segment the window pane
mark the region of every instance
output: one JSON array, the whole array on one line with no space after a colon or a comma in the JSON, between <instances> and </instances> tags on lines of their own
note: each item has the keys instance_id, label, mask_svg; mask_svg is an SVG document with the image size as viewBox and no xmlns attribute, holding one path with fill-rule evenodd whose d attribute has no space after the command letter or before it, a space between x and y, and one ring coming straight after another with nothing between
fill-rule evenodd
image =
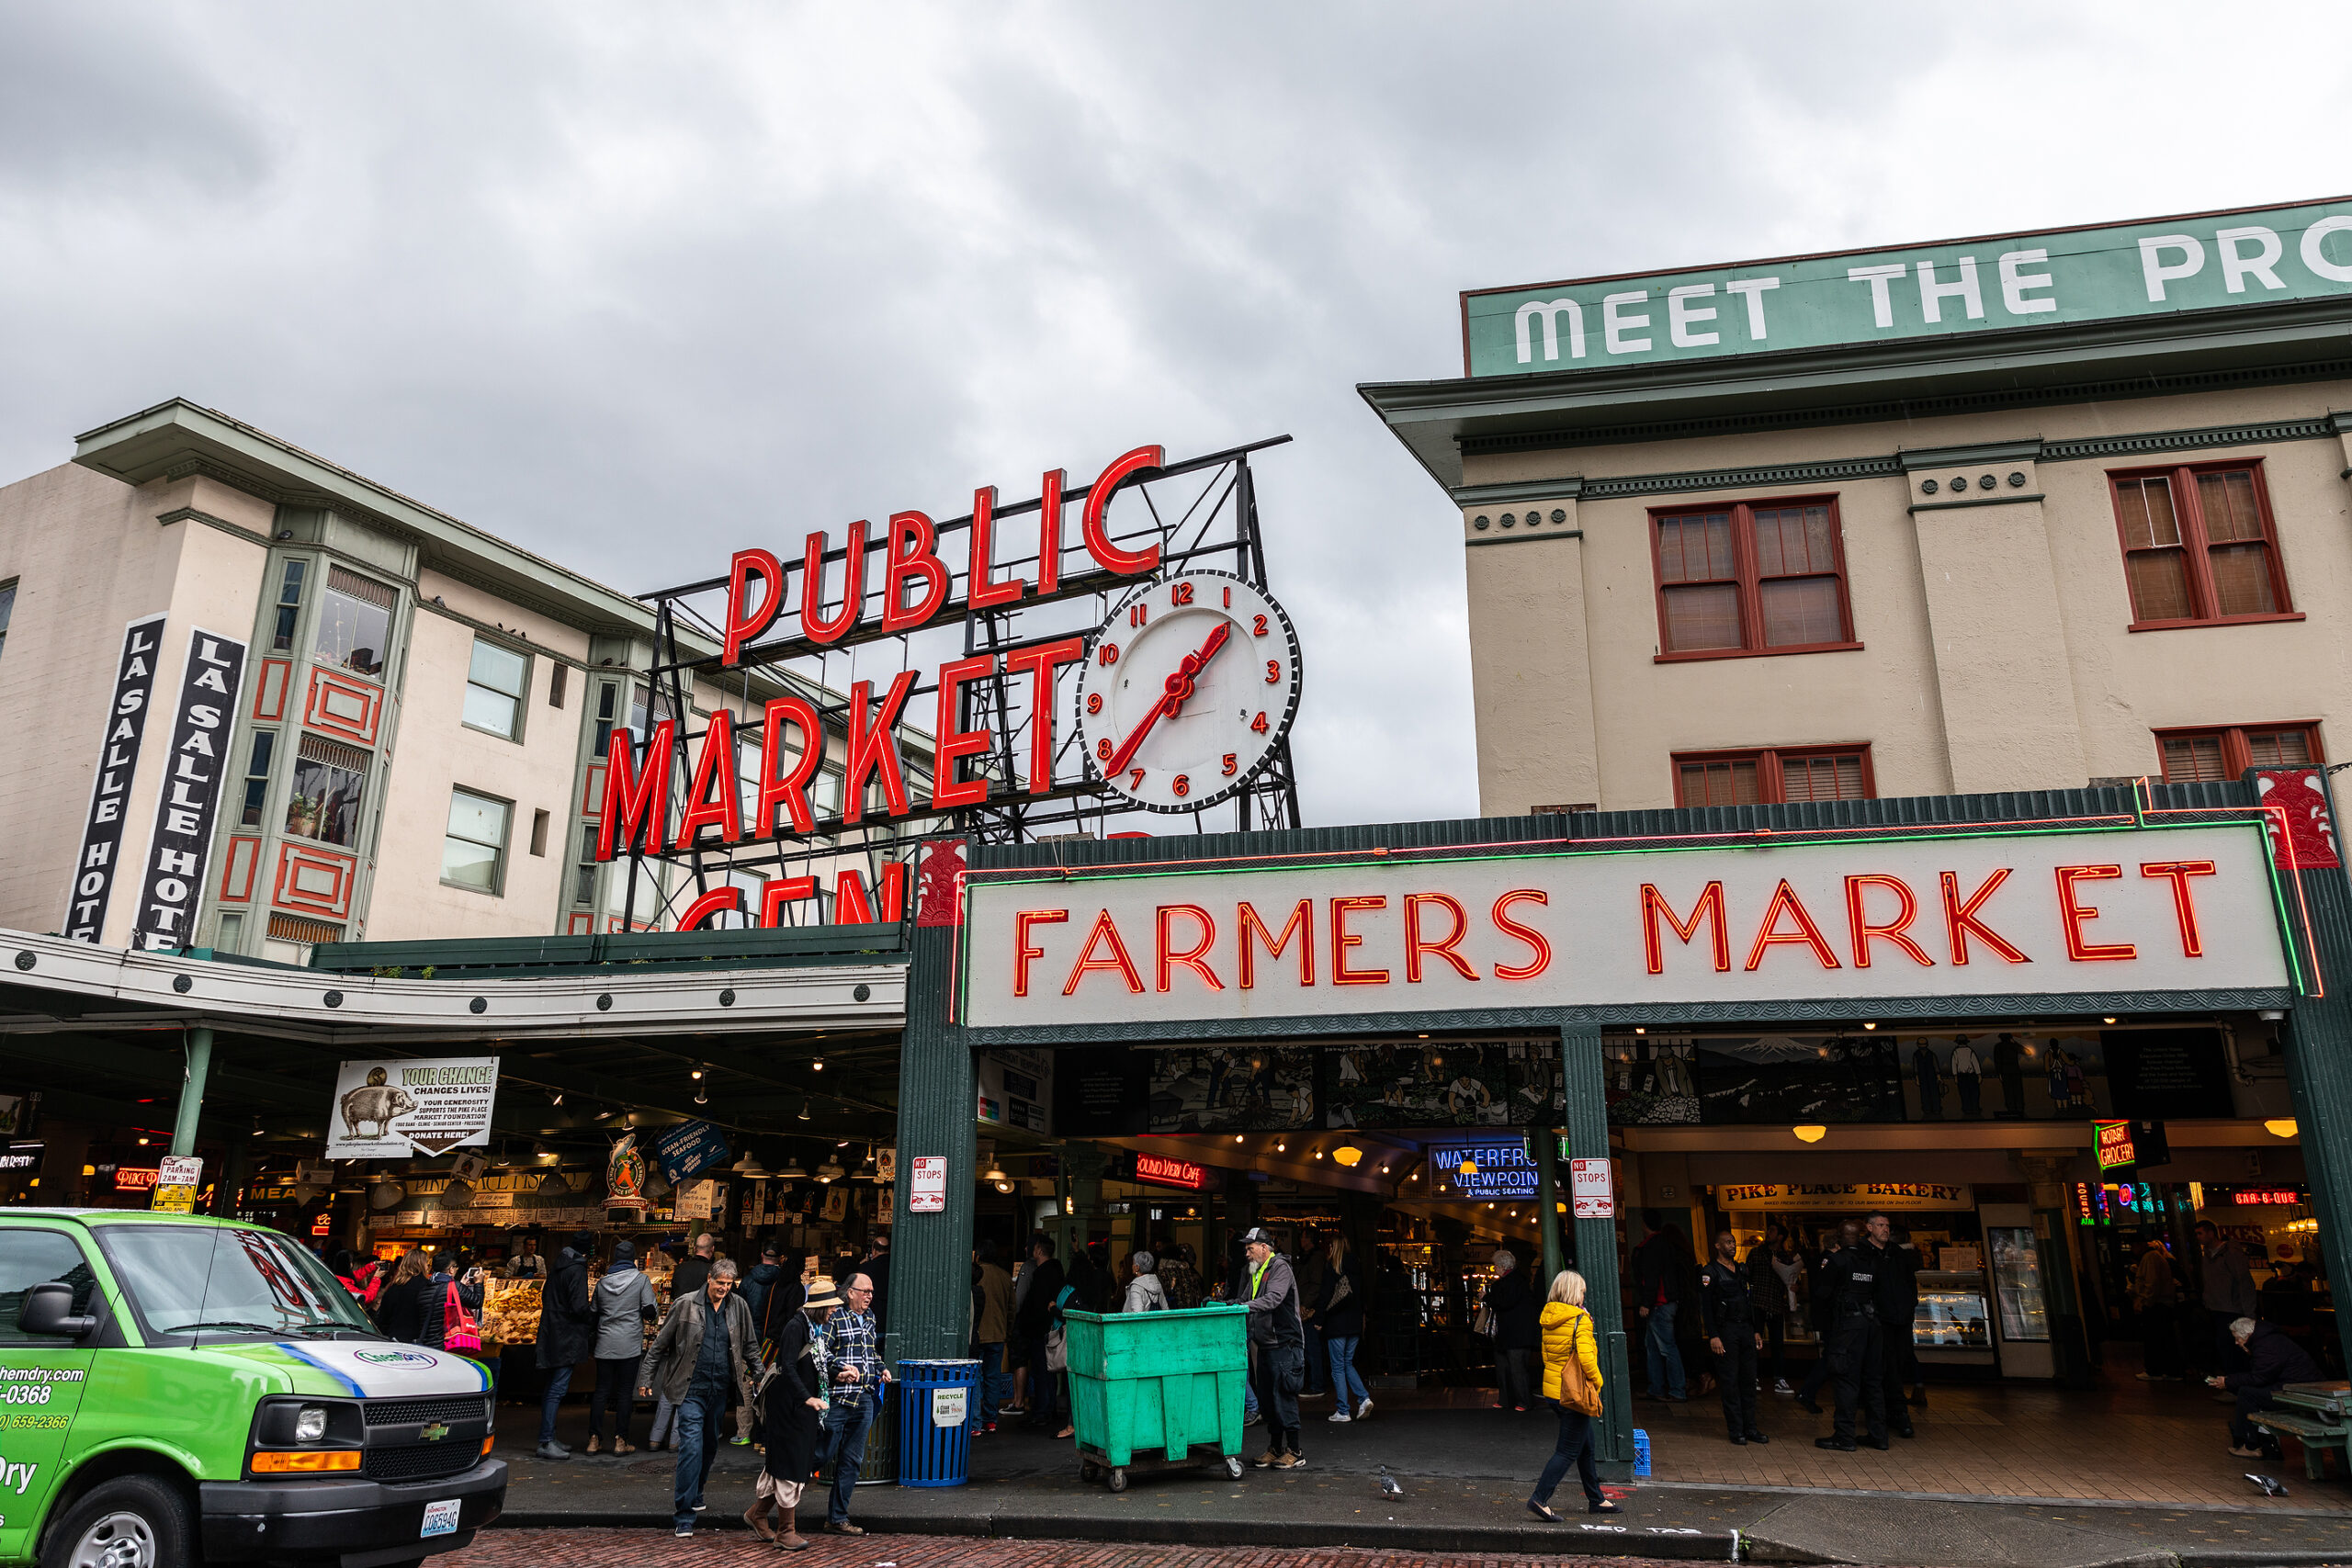
<instances>
[{"instance_id":1,"label":"window pane","mask_svg":"<svg viewBox=\"0 0 2352 1568\"><path fill-rule=\"evenodd\" d=\"M321 661L370 676L379 676L383 671L390 620L389 606L374 604L346 592L331 577L329 586L322 590L314 652Z\"/></svg>"},{"instance_id":2,"label":"window pane","mask_svg":"<svg viewBox=\"0 0 2352 1568\"><path fill-rule=\"evenodd\" d=\"M355 845L364 784L364 752L304 737L294 769L292 793L288 802L287 833L342 846Z\"/></svg>"},{"instance_id":3,"label":"window pane","mask_svg":"<svg viewBox=\"0 0 2352 1568\"><path fill-rule=\"evenodd\" d=\"M14 601L17 595L17 583L12 582L0 589L0 635L5 635L12 616Z\"/></svg>"},{"instance_id":4,"label":"window pane","mask_svg":"<svg viewBox=\"0 0 2352 1568\"><path fill-rule=\"evenodd\" d=\"M1660 580L1667 583L1730 581L1736 576L1730 517L1726 512L1659 520Z\"/></svg>"},{"instance_id":5,"label":"window pane","mask_svg":"<svg viewBox=\"0 0 2352 1568\"><path fill-rule=\"evenodd\" d=\"M1766 646L1781 647L1844 641L1837 579L1830 577L1767 581L1760 585Z\"/></svg>"},{"instance_id":6,"label":"window pane","mask_svg":"<svg viewBox=\"0 0 2352 1568\"><path fill-rule=\"evenodd\" d=\"M1865 799L1860 755L1783 758L1783 798L1790 802Z\"/></svg>"},{"instance_id":7,"label":"window pane","mask_svg":"<svg viewBox=\"0 0 2352 1568\"><path fill-rule=\"evenodd\" d=\"M2134 549L2178 545L2180 539L2168 479L2160 477L2120 481L2118 486L2118 499L2122 516L2127 548Z\"/></svg>"},{"instance_id":8,"label":"window pane","mask_svg":"<svg viewBox=\"0 0 2352 1568\"><path fill-rule=\"evenodd\" d=\"M23 1306L35 1286L45 1283L62 1283L70 1287L74 1296L68 1312L76 1315L85 1313L96 1284L95 1273L74 1239L60 1232L12 1229L0 1234L0 1344L38 1346L51 1350L67 1348L60 1340L26 1335L18 1326Z\"/></svg>"},{"instance_id":9,"label":"window pane","mask_svg":"<svg viewBox=\"0 0 2352 1568\"><path fill-rule=\"evenodd\" d=\"M1833 572L1836 566L1828 511L1826 506L1762 509L1754 513L1759 573L1765 578Z\"/></svg>"},{"instance_id":10,"label":"window pane","mask_svg":"<svg viewBox=\"0 0 2352 1568\"><path fill-rule=\"evenodd\" d=\"M498 852L495 849L452 837L446 839L441 875L446 880L487 891L495 891Z\"/></svg>"},{"instance_id":11,"label":"window pane","mask_svg":"<svg viewBox=\"0 0 2352 1568\"><path fill-rule=\"evenodd\" d=\"M1746 760L1729 760L1708 762L1686 763L1679 766L1680 804L1686 807L1745 805L1758 803L1757 762Z\"/></svg>"},{"instance_id":12,"label":"window pane","mask_svg":"<svg viewBox=\"0 0 2352 1568\"><path fill-rule=\"evenodd\" d=\"M2183 552L2177 549L2158 549L2134 552L2126 557L2126 571L2136 621L2189 619L2192 615L2187 584Z\"/></svg>"},{"instance_id":13,"label":"window pane","mask_svg":"<svg viewBox=\"0 0 2352 1568\"><path fill-rule=\"evenodd\" d=\"M512 696L523 696L527 662L523 654L478 639L473 644L469 680L472 682Z\"/></svg>"},{"instance_id":14,"label":"window pane","mask_svg":"<svg viewBox=\"0 0 2352 1568\"><path fill-rule=\"evenodd\" d=\"M2269 551L2266 543L2226 545L2208 552L2214 584L2217 615L2225 615L2268 614L2277 610L2269 566Z\"/></svg>"},{"instance_id":15,"label":"window pane","mask_svg":"<svg viewBox=\"0 0 2352 1568\"><path fill-rule=\"evenodd\" d=\"M2244 469L2199 475L2199 495L2209 541L2216 544L2231 541L2261 539L2264 536L2259 511L2255 501L2251 471Z\"/></svg>"},{"instance_id":16,"label":"window pane","mask_svg":"<svg viewBox=\"0 0 2352 1568\"><path fill-rule=\"evenodd\" d=\"M2162 743L2165 780L2169 783L2217 781L2224 778L2222 739L2217 735L2165 738Z\"/></svg>"},{"instance_id":17,"label":"window pane","mask_svg":"<svg viewBox=\"0 0 2352 1568\"><path fill-rule=\"evenodd\" d=\"M462 713L463 723L512 739L514 736L519 702L514 697L469 682L466 690Z\"/></svg>"},{"instance_id":18,"label":"window pane","mask_svg":"<svg viewBox=\"0 0 2352 1568\"><path fill-rule=\"evenodd\" d=\"M459 790L454 791L448 820L448 834L495 848L505 843L509 808L504 803Z\"/></svg>"},{"instance_id":19,"label":"window pane","mask_svg":"<svg viewBox=\"0 0 2352 1568\"><path fill-rule=\"evenodd\" d=\"M2301 729L2248 732L2247 739L2252 765L2258 767L2290 767L2311 765L2312 759L2309 733Z\"/></svg>"},{"instance_id":20,"label":"window pane","mask_svg":"<svg viewBox=\"0 0 2352 1568\"><path fill-rule=\"evenodd\" d=\"M1737 585L1734 582L1716 585L1678 587L1667 589L1668 651L1737 648L1742 644Z\"/></svg>"}]
</instances>

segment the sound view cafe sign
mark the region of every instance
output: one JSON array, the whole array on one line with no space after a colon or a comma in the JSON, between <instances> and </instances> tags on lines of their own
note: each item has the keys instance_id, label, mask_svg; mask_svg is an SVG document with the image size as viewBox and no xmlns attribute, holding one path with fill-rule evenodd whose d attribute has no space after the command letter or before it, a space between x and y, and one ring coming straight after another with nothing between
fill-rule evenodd
<instances>
[{"instance_id":1,"label":"sound view cafe sign","mask_svg":"<svg viewBox=\"0 0 2352 1568\"><path fill-rule=\"evenodd\" d=\"M975 1029L1136 1025L1517 1009L1687 1010L1840 998L1864 1010L1876 1001L1965 1009L1966 1000L2106 1010L2115 996L2226 992L2234 1006L2284 1006L2297 984L2265 828L2251 821L2030 829L1974 829L1951 837L1510 852L1363 855L1351 863L1230 863L976 874L968 888L960 1021Z\"/></svg>"}]
</instances>

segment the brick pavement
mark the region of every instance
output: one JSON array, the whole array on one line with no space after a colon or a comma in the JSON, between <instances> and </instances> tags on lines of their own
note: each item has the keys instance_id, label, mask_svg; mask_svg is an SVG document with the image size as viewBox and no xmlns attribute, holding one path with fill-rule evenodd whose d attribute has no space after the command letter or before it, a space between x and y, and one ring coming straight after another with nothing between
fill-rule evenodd
<instances>
[{"instance_id":1,"label":"brick pavement","mask_svg":"<svg viewBox=\"0 0 2352 1568\"><path fill-rule=\"evenodd\" d=\"M490 1530L467 1549L431 1560L442 1568L639 1568L650 1558L705 1568L792 1562L828 1568L1642 1568L1666 1565L1651 1559L1487 1554L1446 1555L1348 1549L1193 1548L1066 1541L981 1540L926 1536L813 1537L809 1551L796 1558L783 1556L741 1529L706 1532L686 1542L652 1529L575 1529Z\"/></svg>"}]
</instances>

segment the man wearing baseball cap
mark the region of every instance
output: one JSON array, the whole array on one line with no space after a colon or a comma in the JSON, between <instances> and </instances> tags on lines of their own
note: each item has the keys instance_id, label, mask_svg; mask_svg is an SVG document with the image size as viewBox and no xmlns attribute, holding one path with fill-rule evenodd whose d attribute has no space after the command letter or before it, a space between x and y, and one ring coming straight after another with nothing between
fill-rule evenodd
<instances>
[{"instance_id":1,"label":"man wearing baseball cap","mask_svg":"<svg viewBox=\"0 0 2352 1568\"><path fill-rule=\"evenodd\" d=\"M1258 1468L1295 1469L1306 1463L1300 1445L1298 1396L1304 1377L1304 1334L1295 1280L1289 1261L1278 1251L1271 1235L1261 1227L1252 1227L1243 1237L1250 1289L1248 1337L1255 1359L1258 1402L1270 1427L1270 1449L1255 1461Z\"/></svg>"}]
</instances>

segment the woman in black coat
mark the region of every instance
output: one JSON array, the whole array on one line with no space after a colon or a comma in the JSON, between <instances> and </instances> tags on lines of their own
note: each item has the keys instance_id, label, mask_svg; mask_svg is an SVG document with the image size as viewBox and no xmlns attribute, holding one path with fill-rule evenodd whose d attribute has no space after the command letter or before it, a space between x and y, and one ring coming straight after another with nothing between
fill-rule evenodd
<instances>
[{"instance_id":1,"label":"woman in black coat","mask_svg":"<svg viewBox=\"0 0 2352 1568\"><path fill-rule=\"evenodd\" d=\"M760 1399L765 1450L763 1472L757 1481L754 1502L743 1517L757 1537L790 1551L804 1551L809 1543L796 1532L797 1510L803 1490L815 1470L826 1399L810 1350L814 1332L842 1303L831 1280L820 1276L810 1282L804 1305L782 1329L776 1340L776 1359L763 1383ZM777 1517L772 1529L765 1517L772 1506Z\"/></svg>"},{"instance_id":2,"label":"woman in black coat","mask_svg":"<svg viewBox=\"0 0 2352 1568\"><path fill-rule=\"evenodd\" d=\"M422 1249L411 1251L401 1259L390 1283L382 1291L378 1306L378 1325L387 1338L414 1344L425 1343L424 1337L427 1325L426 1298L431 1290L431 1266ZM437 1305L431 1316L435 1348L439 1343Z\"/></svg>"}]
</instances>

